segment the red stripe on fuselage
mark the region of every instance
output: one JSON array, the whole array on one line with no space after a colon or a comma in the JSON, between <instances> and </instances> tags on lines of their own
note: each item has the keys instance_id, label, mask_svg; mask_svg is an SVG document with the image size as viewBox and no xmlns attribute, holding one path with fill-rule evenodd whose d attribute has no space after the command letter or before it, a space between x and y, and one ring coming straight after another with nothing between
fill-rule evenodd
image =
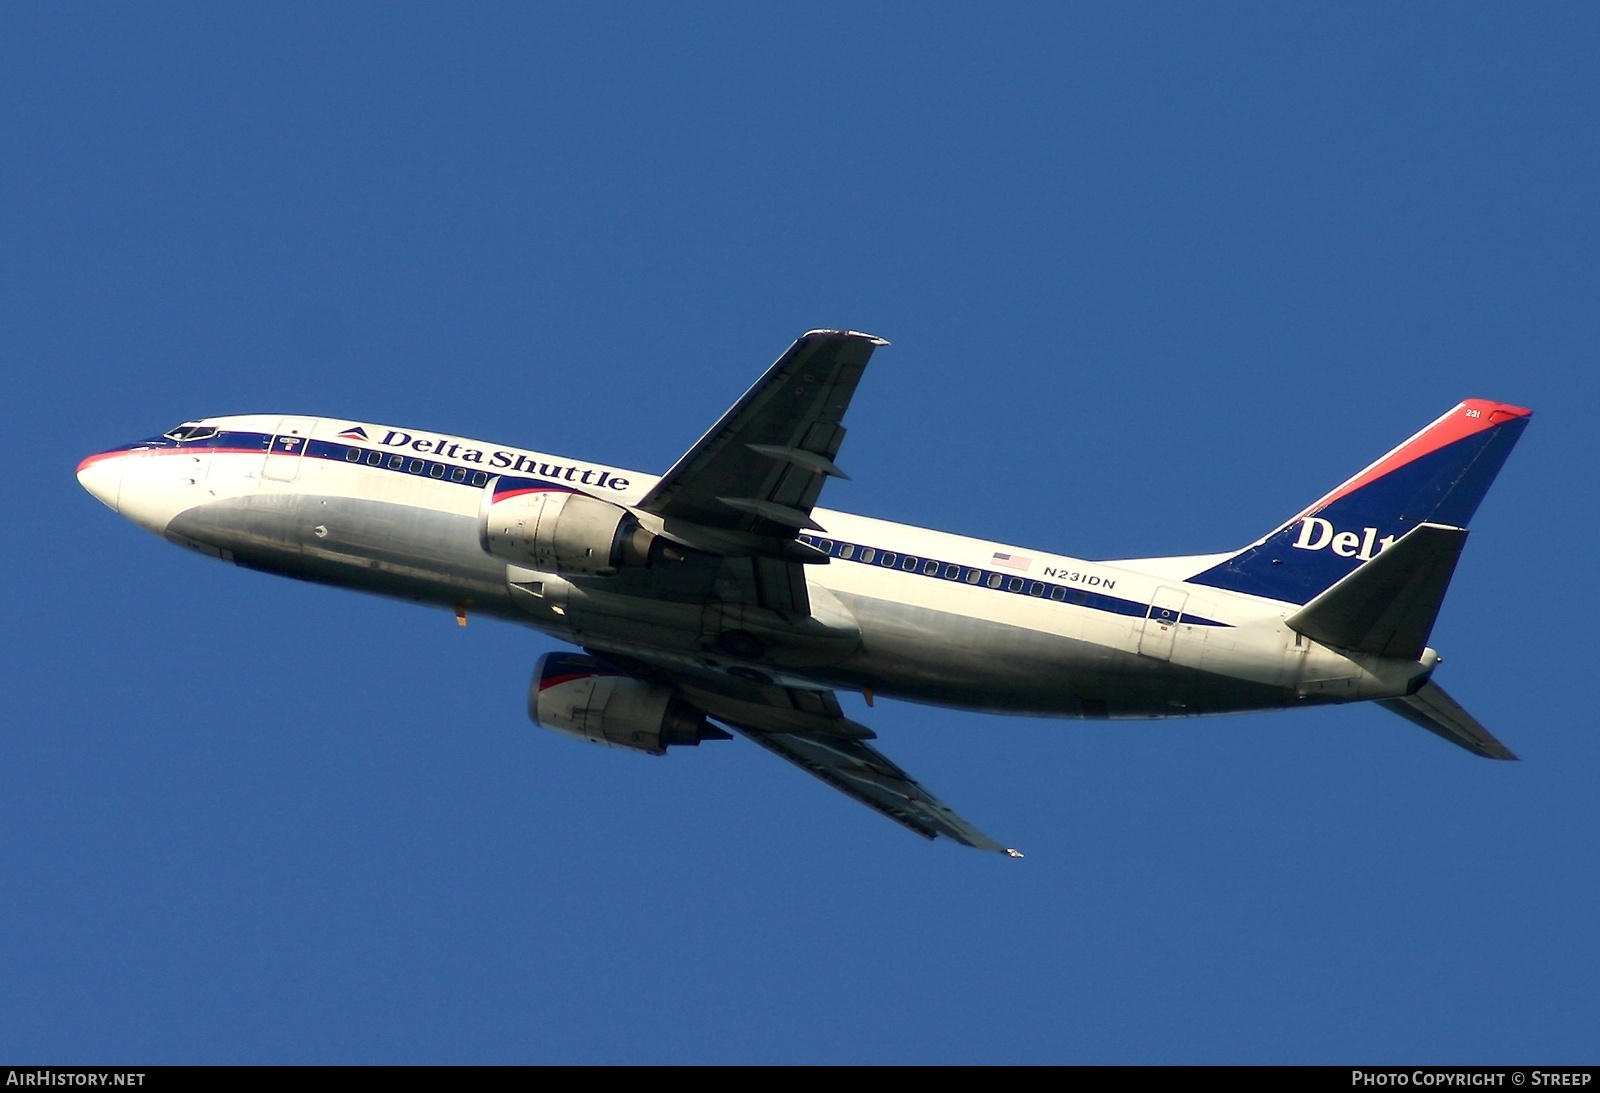
<instances>
[{"instance_id":1,"label":"red stripe on fuselage","mask_svg":"<svg viewBox=\"0 0 1600 1093\"><path fill-rule=\"evenodd\" d=\"M614 671L600 671L591 669L580 672L569 673L542 678L539 683L539 691L580 679L598 677L614 677L622 674Z\"/></svg>"},{"instance_id":2,"label":"red stripe on fuselage","mask_svg":"<svg viewBox=\"0 0 1600 1093\"><path fill-rule=\"evenodd\" d=\"M77 472L81 472L84 468L105 460L117 458L144 458L179 455L193 456L202 452L206 454L245 454L262 455L267 454L263 448L209 448L191 447L182 448L119 449L95 454L83 459L77 467Z\"/></svg>"},{"instance_id":3,"label":"red stripe on fuselage","mask_svg":"<svg viewBox=\"0 0 1600 1093\"><path fill-rule=\"evenodd\" d=\"M94 454L83 459L78 465L75 472L80 474L86 468L104 460L119 456L126 455L126 452L118 451L113 451Z\"/></svg>"},{"instance_id":4,"label":"red stripe on fuselage","mask_svg":"<svg viewBox=\"0 0 1600 1093\"><path fill-rule=\"evenodd\" d=\"M192 456L202 452L211 456L263 456L267 453L266 448L115 448L115 451L97 451L92 456L88 456L77 466L79 470L106 459L138 458L147 459L157 456Z\"/></svg>"},{"instance_id":5,"label":"red stripe on fuselage","mask_svg":"<svg viewBox=\"0 0 1600 1093\"><path fill-rule=\"evenodd\" d=\"M503 492L497 492L494 496L494 502L498 503L508 499L528 494L552 492L574 493L579 492L569 488L554 485L546 487L535 487L514 489Z\"/></svg>"}]
</instances>

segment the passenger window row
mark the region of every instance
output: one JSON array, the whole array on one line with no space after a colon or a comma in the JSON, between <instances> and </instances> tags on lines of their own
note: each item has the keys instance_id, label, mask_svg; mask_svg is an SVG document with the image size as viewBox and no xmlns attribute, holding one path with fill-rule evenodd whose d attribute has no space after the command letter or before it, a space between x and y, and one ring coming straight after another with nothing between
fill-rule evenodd
<instances>
[{"instance_id":1,"label":"passenger window row","mask_svg":"<svg viewBox=\"0 0 1600 1093\"><path fill-rule=\"evenodd\" d=\"M346 447L343 456L345 461L418 475L425 475L430 478L475 486L486 485L490 477L487 472L409 457L402 454Z\"/></svg>"},{"instance_id":2,"label":"passenger window row","mask_svg":"<svg viewBox=\"0 0 1600 1093\"><path fill-rule=\"evenodd\" d=\"M833 557L961 583L1072 604L1078 606L1087 606L1092 595L1086 590L984 569L880 550L872 547L838 541L810 535L801 535L801 541Z\"/></svg>"}]
</instances>

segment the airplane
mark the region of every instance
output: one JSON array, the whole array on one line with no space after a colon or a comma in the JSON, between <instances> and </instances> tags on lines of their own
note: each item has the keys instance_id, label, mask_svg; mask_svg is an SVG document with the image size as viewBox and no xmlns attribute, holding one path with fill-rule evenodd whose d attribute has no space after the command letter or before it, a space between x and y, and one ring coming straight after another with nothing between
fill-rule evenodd
<instances>
[{"instance_id":1,"label":"airplane","mask_svg":"<svg viewBox=\"0 0 1600 1093\"><path fill-rule=\"evenodd\" d=\"M1440 655L1426 644L1467 536L1466 526L1531 416L1531 410L1469 398L1297 514L1239 550L1204 555L1094 561L822 509L815 504L827 479L847 477L837 464L846 409L881 338L853 331L816 329L801 336L663 476L426 431L346 419L272 414L204 418L82 460L76 477L90 494L131 521L179 545L238 566L437 606L524 624L584 650L546 653L535 665L527 706L534 723L596 744L654 754L739 733L918 834L1020 857L953 811L872 745L876 733L843 712L840 691L976 711L1088 719L1156 718L1371 701L1482 757L1516 757L1431 679Z\"/></svg>"}]
</instances>

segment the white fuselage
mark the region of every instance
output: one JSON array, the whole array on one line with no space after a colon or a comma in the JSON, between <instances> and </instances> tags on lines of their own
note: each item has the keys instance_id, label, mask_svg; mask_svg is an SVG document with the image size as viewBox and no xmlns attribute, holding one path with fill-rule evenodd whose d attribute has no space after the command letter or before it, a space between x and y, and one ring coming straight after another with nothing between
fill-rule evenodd
<instances>
[{"instance_id":1,"label":"white fuselage","mask_svg":"<svg viewBox=\"0 0 1600 1093\"><path fill-rule=\"evenodd\" d=\"M125 517L182 545L252 568L513 620L603 652L644 654L737 674L756 673L794 685L852 689L938 705L1063 717L1158 717L1399 696L1433 667L1432 651L1414 663L1343 654L1306 639L1284 624L1296 605L1187 582L1209 559L1099 563L816 508L806 542L830 555L828 564L805 565L812 619L803 627L716 599L636 594L623 577L565 577L508 566L480 546L480 515L486 483L501 474L553 480L620 506L634 506L657 481L656 476L460 438L344 420L251 415L206 419L219 434L187 443L158 439L89 458L78 473L86 488ZM759 652L728 651L715 637L730 628L760 636Z\"/></svg>"}]
</instances>

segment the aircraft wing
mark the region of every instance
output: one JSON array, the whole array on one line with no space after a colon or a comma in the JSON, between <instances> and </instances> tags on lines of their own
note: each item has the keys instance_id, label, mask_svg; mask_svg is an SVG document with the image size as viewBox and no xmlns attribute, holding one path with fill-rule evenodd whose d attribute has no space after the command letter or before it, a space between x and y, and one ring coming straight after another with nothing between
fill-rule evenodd
<instances>
[{"instance_id":1,"label":"aircraft wing","mask_svg":"<svg viewBox=\"0 0 1600 1093\"><path fill-rule=\"evenodd\" d=\"M941 834L967 846L1022 857L1019 852L1002 846L945 805L879 751L861 740L818 732L771 731L725 718L716 718L724 724L910 830L931 839Z\"/></svg>"},{"instance_id":2,"label":"aircraft wing","mask_svg":"<svg viewBox=\"0 0 1600 1093\"><path fill-rule=\"evenodd\" d=\"M827 477L846 477L834 462L845 433L841 421L870 357L885 340L853 331L814 330L802 336L657 483L636 508L661 519L666 536L718 558L713 562L717 600L755 604L793 617L811 614L802 565L826 562L826 555L797 541L800 529L822 530L810 515ZM640 678L667 685L716 720L926 838L945 836L968 846L1014 854L956 814L866 741L876 734L845 716L834 693L739 679L687 663L639 658L596 648L589 651Z\"/></svg>"},{"instance_id":3,"label":"aircraft wing","mask_svg":"<svg viewBox=\"0 0 1600 1093\"><path fill-rule=\"evenodd\" d=\"M845 476L833 461L846 432L840 423L870 357L885 340L858 332L815 330L801 336L636 505L638 512L660 519L660 534L693 551L673 566L624 571L605 580L606 591L625 595L759 607L795 623L813 614L802 565L827 563L827 555L797 540L799 528L818 528L810 513L827 478Z\"/></svg>"},{"instance_id":4,"label":"aircraft wing","mask_svg":"<svg viewBox=\"0 0 1600 1093\"><path fill-rule=\"evenodd\" d=\"M856 800L928 839L943 835L963 845L1019 857L1023 855L994 841L935 797L867 741L876 733L845 716L834 692L786 687L772 683L757 683L690 666L638 659L590 648L591 653L640 678L671 686L687 701L705 711L709 717L784 758Z\"/></svg>"},{"instance_id":5,"label":"aircraft wing","mask_svg":"<svg viewBox=\"0 0 1600 1093\"><path fill-rule=\"evenodd\" d=\"M845 434L841 421L873 350L885 340L858 332L814 330L800 337L688 452L676 462L636 507L662 518L670 534L677 530L692 547L698 538L710 543L745 544L749 553L795 558L806 558L805 549L792 541L800 528L818 529L810 514L826 477L845 477L833 461Z\"/></svg>"}]
</instances>

